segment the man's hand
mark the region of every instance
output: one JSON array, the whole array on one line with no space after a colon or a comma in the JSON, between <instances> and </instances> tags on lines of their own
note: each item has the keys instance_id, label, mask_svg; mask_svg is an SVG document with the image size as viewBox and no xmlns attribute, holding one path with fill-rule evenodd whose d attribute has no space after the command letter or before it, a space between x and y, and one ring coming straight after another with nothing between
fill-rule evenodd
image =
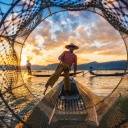
<instances>
[{"instance_id":1,"label":"man's hand","mask_svg":"<svg viewBox=\"0 0 128 128\"><path fill-rule=\"evenodd\" d=\"M61 60L60 56L58 59L59 60Z\"/></svg>"},{"instance_id":2,"label":"man's hand","mask_svg":"<svg viewBox=\"0 0 128 128\"><path fill-rule=\"evenodd\" d=\"M75 71L73 76L76 77L76 73Z\"/></svg>"}]
</instances>

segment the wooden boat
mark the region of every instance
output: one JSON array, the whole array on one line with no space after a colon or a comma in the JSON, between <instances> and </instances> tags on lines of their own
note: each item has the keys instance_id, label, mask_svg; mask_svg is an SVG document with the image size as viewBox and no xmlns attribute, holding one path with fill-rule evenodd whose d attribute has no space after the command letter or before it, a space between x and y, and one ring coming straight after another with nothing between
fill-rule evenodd
<instances>
[{"instance_id":1,"label":"wooden boat","mask_svg":"<svg viewBox=\"0 0 128 128\"><path fill-rule=\"evenodd\" d=\"M49 123L59 121L66 120L75 121L73 120L82 121L87 121L96 126L100 125L99 124L98 119L99 121L97 114L101 113L101 111L103 111L106 106L105 102L102 103L97 105L95 105L101 101L101 98L89 90L84 86L78 82L74 80L72 80L71 83L71 91L70 95L66 96L64 94L63 85L64 85L63 81L61 82L47 93L37 105L45 114L49 119ZM102 106L102 110L100 109Z\"/></svg>"},{"instance_id":2,"label":"wooden boat","mask_svg":"<svg viewBox=\"0 0 128 128\"><path fill-rule=\"evenodd\" d=\"M50 77L52 75L46 74L33 74L33 76L40 77ZM69 76L73 76L75 74L73 73L69 73ZM76 72L76 74L79 74L84 72L82 71L80 72ZM64 76L64 74L59 75L62 76Z\"/></svg>"},{"instance_id":3,"label":"wooden boat","mask_svg":"<svg viewBox=\"0 0 128 128\"><path fill-rule=\"evenodd\" d=\"M93 72L90 72L91 75L100 76L123 76L125 74L124 73L120 73L108 74L97 74ZM125 73L126 74L128 74L128 73Z\"/></svg>"}]
</instances>

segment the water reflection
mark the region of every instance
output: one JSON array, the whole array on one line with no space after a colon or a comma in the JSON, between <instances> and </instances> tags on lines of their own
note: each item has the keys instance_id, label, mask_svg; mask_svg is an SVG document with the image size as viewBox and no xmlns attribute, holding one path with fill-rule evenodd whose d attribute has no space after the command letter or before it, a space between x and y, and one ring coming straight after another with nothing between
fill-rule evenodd
<instances>
[{"instance_id":1,"label":"water reflection","mask_svg":"<svg viewBox=\"0 0 128 128\"><path fill-rule=\"evenodd\" d=\"M94 83L94 76L90 76L89 79L90 83L90 87L92 87Z\"/></svg>"},{"instance_id":2,"label":"water reflection","mask_svg":"<svg viewBox=\"0 0 128 128\"><path fill-rule=\"evenodd\" d=\"M77 81L85 86L96 94L100 96L105 96L109 95L109 94L116 86L119 82L121 78L121 76L108 76L110 77L102 76L93 76L88 73L89 74L86 74L83 78L82 74L77 75L74 79L77 80ZM25 74L24 80L27 85L28 85L30 90L34 95L40 99L43 97L44 86L48 79L48 77L39 77L29 76ZM119 85L119 89L124 89L122 88L126 89L128 85L127 76L128 75L126 75L124 80L122 82L120 86ZM62 79L63 81L63 77L60 77L59 79L54 86L60 82ZM109 74L109 72L113 73L118 72L123 72L121 71L108 71ZM47 92L51 90L50 86ZM50 74L54 73L52 72L54 71L50 71ZM42 74L45 72L40 72L38 73ZM85 72L87 72L86 70Z\"/></svg>"},{"instance_id":3,"label":"water reflection","mask_svg":"<svg viewBox=\"0 0 128 128\"><path fill-rule=\"evenodd\" d=\"M44 86L48 79L48 77L40 77L30 76L26 74L28 73L24 73L24 78L23 76L24 81L26 84L26 86L23 86L14 90L13 91L14 94L17 94L18 98L14 98L16 97L12 95L10 97L10 93L7 93L5 97L6 99L15 111L17 113L19 113L20 117L22 117L36 104L44 97L43 92L45 87ZM86 74L83 78L82 74L78 74L74 79L85 86L90 90L94 92L95 94L99 96L104 97L110 94L110 93L116 86L119 82L121 78L122 77L117 76L107 77L99 77L91 76L90 74ZM126 75L121 83L121 84L118 89L118 90L122 89L126 90L128 87L128 76ZM4 110L6 109L4 105L1 103L2 101L0 100L0 112L2 116L2 110ZM63 80L63 76L62 78L61 76L54 86L56 86L59 82ZM6 115L7 115L8 121L7 120L8 125L10 123L8 115L10 116L9 110ZM53 88L48 87L47 93ZM29 90L27 91L26 92L26 87ZM52 70L50 73L52 74ZM42 72L39 73L42 74ZM17 109L14 108L16 107ZM15 122L14 124L16 124ZM12 115L11 116L12 118Z\"/></svg>"}]
</instances>

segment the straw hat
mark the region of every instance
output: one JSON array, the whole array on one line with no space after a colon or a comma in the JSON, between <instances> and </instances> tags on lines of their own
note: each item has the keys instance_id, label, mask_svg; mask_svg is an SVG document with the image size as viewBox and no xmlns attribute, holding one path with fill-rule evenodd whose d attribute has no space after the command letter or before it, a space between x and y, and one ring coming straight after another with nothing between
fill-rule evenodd
<instances>
[{"instance_id":1,"label":"straw hat","mask_svg":"<svg viewBox=\"0 0 128 128\"><path fill-rule=\"evenodd\" d=\"M65 48L69 49L71 45L72 47L73 45L74 49L78 49L80 48L72 43L70 44L65 46Z\"/></svg>"}]
</instances>

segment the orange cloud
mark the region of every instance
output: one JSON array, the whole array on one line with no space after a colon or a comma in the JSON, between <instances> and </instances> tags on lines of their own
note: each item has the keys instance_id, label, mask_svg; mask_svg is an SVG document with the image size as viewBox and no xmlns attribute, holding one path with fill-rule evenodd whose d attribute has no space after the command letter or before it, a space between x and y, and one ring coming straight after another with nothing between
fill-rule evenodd
<instances>
[{"instance_id":1,"label":"orange cloud","mask_svg":"<svg viewBox=\"0 0 128 128\"><path fill-rule=\"evenodd\" d=\"M117 59L123 56L125 59L125 54L126 54L125 50L125 46L118 31L113 28L110 24L101 17L95 14L93 19L92 20L90 15L91 14L84 11L82 12L72 13L67 13L65 20L65 21L62 19L61 21L61 14L54 15L52 19L47 19L36 28L29 37L27 41L28 44L32 46L31 50L32 54L37 55L38 58L42 58L45 59L41 62L43 63L47 63L47 64L58 61L58 57L65 49L65 45L71 43L71 42L79 46L79 49L74 52L78 55L78 63L81 63L93 61L105 61L110 60L116 56L118 58ZM62 27L62 22L65 22L64 24ZM37 62L37 59L32 61ZM28 46L26 46L27 50ZM81 19L80 18L79 16L81 16ZM80 56L83 55L83 57ZM36 37L41 37L39 38ZM43 50L43 55L42 53ZM81 20L81 24L80 21Z\"/></svg>"},{"instance_id":2,"label":"orange cloud","mask_svg":"<svg viewBox=\"0 0 128 128\"><path fill-rule=\"evenodd\" d=\"M42 56L43 55L40 50L36 49L33 49L32 51L35 55L40 56Z\"/></svg>"}]
</instances>

